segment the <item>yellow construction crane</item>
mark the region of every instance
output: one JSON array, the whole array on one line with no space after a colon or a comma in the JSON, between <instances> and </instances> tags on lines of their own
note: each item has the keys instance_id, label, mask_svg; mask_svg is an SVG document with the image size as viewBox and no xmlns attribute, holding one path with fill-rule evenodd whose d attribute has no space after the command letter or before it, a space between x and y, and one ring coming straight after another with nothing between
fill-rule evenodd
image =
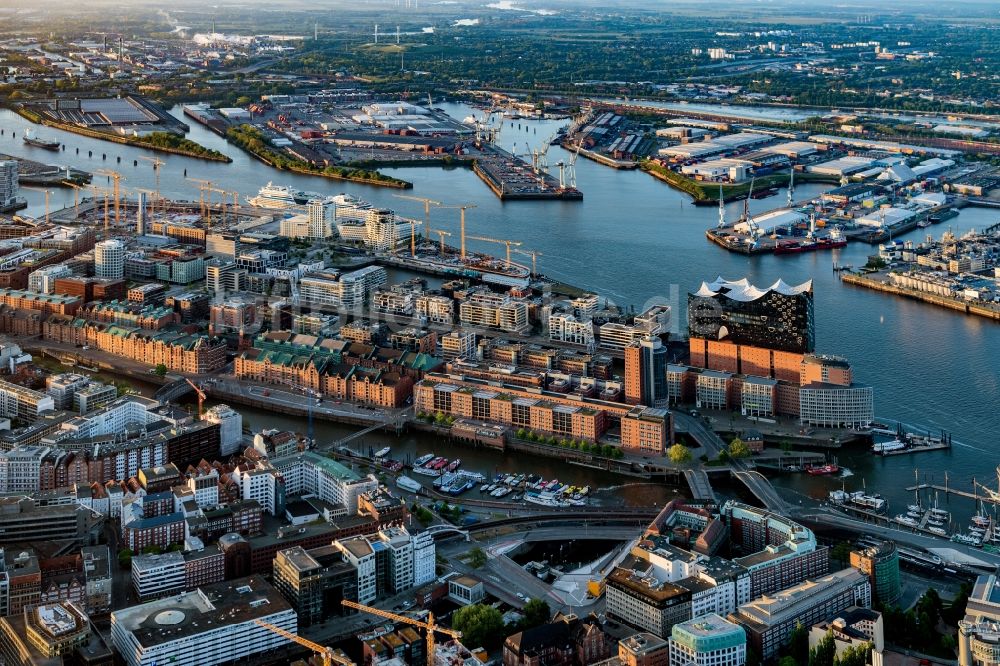
<instances>
[{"instance_id":1,"label":"yellow construction crane","mask_svg":"<svg viewBox=\"0 0 1000 666\"><path fill-rule=\"evenodd\" d=\"M433 614L429 613L426 621L420 620L375 608L344 599L341 603L346 607L395 621L411 625L426 630L427 657L426 662L429 666L434 665L435 649L435 632L444 634L458 640L462 636L462 632L439 626L435 623Z\"/></svg>"},{"instance_id":2,"label":"yellow construction crane","mask_svg":"<svg viewBox=\"0 0 1000 666\"><path fill-rule=\"evenodd\" d=\"M425 214L424 221L424 225L425 233L428 237L433 231L430 226L430 205L441 206L441 202L428 198L405 195L394 194L393 197L420 202L424 203L424 210ZM411 256L416 257L415 244L415 224L411 218Z\"/></svg>"},{"instance_id":3,"label":"yellow construction crane","mask_svg":"<svg viewBox=\"0 0 1000 666\"><path fill-rule=\"evenodd\" d=\"M331 666L334 664L339 664L345 666L356 666L355 662L346 657L341 652L325 646L320 645L277 626L261 620L253 620L257 625L269 630L287 639L310 649L319 656L322 662L323 666Z\"/></svg>"},{"instance_id":4,"label":"yellow construction crane","mask_svg":"<svg viewBox=\"0 0 1000 666\"><path fill-rule=\"evenodd\" d=\"M444 239L446 236L450 237L451 233L446 231L440 230L436 230L432 231L439 236L440 242L440 253L443 258L445 254L445 244Z\"/></svg>"},{"instance_id":5,"label":"yellow construction crane","mask_svg":"<svg viewBox=\"0 0 1000 666\"><path fill-rule=\"evenodd\" d=\"M120 184L124 177L118 172L111 170L100 170L94 173L105 176L114 181L113 182L113 189L115 216L115 224L116 226L120 224L121 211L120 208Z\"/></svg>"},{"instance_id":6,"label":"yellow construction crane","mask_svg":"<svg viewBox=\"0 0 1000 666\"><path fill-rule=\"evenodd\" d=\"M95 193L95 205L98 196L103 195L104 199L104 226L105 238L109 238L109 226L110 222L109 203L110 203L109 196L111 192L109 189L94 185L88 185Z\"/></svg>"},{"instance_id":7,"label":"yellow construction crane","mask_svg":"<svg viewBox=\"0 0 1000 666\"><path fill-rule=\"evenodd\" d=\"M160 170L166 163L166 162L156 157L140 156L139 159L150 162L153 166L155 181L155 194L158 200L160 197Z\"/></svg>"},{"instance_id":8,"label":"yellow construction crane","mask_svg":"<svg viewBox=\"0 0 1000 666\"><path fill-rule=\"evenodd\" d=\"M466 236L465 232L466 224L465 214L467 209L478 207L473 204L464 204L462 205L439 205L438 208L449 209L459 209L461 212L460 225L460 234L461 238L460 245L460 257L463 262L466 257Z\"/></svg>"},{"instance_id":9,"label":"yellow construction crane","mask_svg":"<svg viewBox=\"0 0 1000 666\"><path fill-rule=\"evenodd\" d=\"M211 225L211 199L212 189L214 185L212 181L187 177L185 179L199 184L200 200L200 214L205 217L209 226ZM208 196L206 206L206 191Z\"/></svg>"},{"instance_id":10,"label":"yellow construction crane","mask_svg":"<svg viewBox=\"0 0 1000 666\"><path fill-rule=\"evenodd\" d=\"M519 247L523 244L519 241L515 241L491 238L492 237L472 236L467 237L472 240L477 240L502 244L506 246L506 266L509 268L511 264L511 251L512 247Z\"/></svg>"},{"instance_id":11,"label":"yellow construction crane","mask_svg":"<svg viewBox=\"0 0 1000 666\"><path fill-rule=\"evenodd\" d=\"M79 218L79 192L88 188L77 184L70 181L64 181L63 185L64 184L69 187L73 188L74 192L74 215Z\"/></svg>"},{"instance_id":12,"label":"yellow construction crane","mask_svg":"<svg viewBox=\"0 0 1000 666\"><path fill-rule=\"evenodd\" d=\"M541 252L536 251L532 250L530 251L515 249L514 251L519 254L526 256L530 256L532 261L532 277L537 276L537 257L544 256Z\"/></svg>"}]
</instances>

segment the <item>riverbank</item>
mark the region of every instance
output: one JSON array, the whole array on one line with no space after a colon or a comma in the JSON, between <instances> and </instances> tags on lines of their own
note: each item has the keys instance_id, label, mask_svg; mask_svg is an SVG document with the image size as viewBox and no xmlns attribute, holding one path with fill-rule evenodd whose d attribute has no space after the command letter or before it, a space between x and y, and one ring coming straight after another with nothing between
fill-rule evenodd
<instances>
[{"instance_id":1,"label":"riverbank","mask_svg":"<svg viewBox=\"0 0 1000 666\"><path fill-rule=\"evenodd\" d=\"M178 143L174 146L151 142L148 137L138 136L120 136L85 128L72 124L57 122L39 115L20 106L14 106L13 111L22 117L36 124L54 128L82 136L145 149L199 159L218 162L231 163L232 159L223 153L210 149L183 137L156 139L167 142L172 140ZM175 136L167 132L156 132L157 136L171 137Z\"/></svg>"},{"instance_id":2,"label":"riverbank","mask_svg":"<svg viewBox=\"0 0 1000 666\"><path fill-rule=\"evenodd\" d=\"M915 300L971 315L980 316L1000 323L1000 307L992 306L985 304L977 304L955 298L892 285L887 281L876 279L872 277L844 271L841 275L841 279L844 283L862 287Z\"/></svg>"},{"instance_id":3,"label":"riverbank","mask_svg":"<svg viewBox=\"0 0 1000 666\"><path fill-rule=\"evenodd\" d=\"M751 183L756 192L788 184L789 176L787 172L773 174L756 178L752 181L733 185L713 182L697 181L686 177L651 160L644 160L639 167L646 173L691 196L696 204L716 204L719 200L719 192L721 184L723 202L729 202L745 199L750 193ZM797 182L837 183L836 178L808 173L796 172L795 177Z\"/></svg>"},{"instance_id":4,"label":"riverbank","mask_svg":"<svg viewBox=\"0 0 1000 666\"><path fill-rule=\"evenodd\" d=\"M413 184L407 181L384 175L379 172L333 166L321 167L280 153L259 130L248 125L243 125L236 127L229 127L225 134L225 141L242 149L259 161L275 169L295 173L376 186L403 189L412 189Z\"/></svg>"}]
</instances>

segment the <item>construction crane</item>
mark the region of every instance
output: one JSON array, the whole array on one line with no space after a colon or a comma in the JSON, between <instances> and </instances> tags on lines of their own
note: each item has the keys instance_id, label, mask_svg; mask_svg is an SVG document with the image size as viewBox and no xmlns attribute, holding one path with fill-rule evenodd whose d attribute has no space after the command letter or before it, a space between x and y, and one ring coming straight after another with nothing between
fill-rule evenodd
<instances>
[{"instance_id":1,"label":"construction crane","mask_svg":"<svg viewBox=\"0 0 1000 666\"><path fill-rule=\"evenodd\" d=\"M342 604L347 607L391 620L411 625L426 630L427 657L426 662L429 666L435 664L435 632L444 634L458 640L462 636L462 632L439 626L435 623L433 614L429 613L426 622L406 616L360 604L349 600L343 600Z\"/></svg>"},{"instance_id":2,"label":"construction crane","mask_svg":"<svg viewBox=\"0 0 1000 666\"><path fill-rule=\"evenodd\" d=\"M446 236L450 237L452 233L442 230L436 230L432 231L439 236L440 242L440 254L443 258L445 254L445 244L444 239Z\"/></svg>"},{"instance_id":3,"label":"construction crane","mask_svg":"<svg viewBox=\"0 0 1000 666\"><path fill-rule=\"evenodd\" d=\"M104 199L104 226L105 238L109 238L109 230L110 218L109 205L110 203L109 196L112 190L91 184L89 188L93 190L95 195L95 205L97 197L103 195Z\"/></svg>"},{"instance_id":4,"label":"construction crane","mask_svg":"<svg viewBox=\"0 0 1000 666\"><path fill-rule=\"evenodd\" d=\"M63 181L63 184L70 187L74 190L74 216L79 218L79 192L88 188L77 184L67 180L68 181Z\"/></svg>"},{"instance_id":5,"label":"construction crane","mask_svg":"<svg viewBox=\"0 0 1000 666\"><path fill-rule=\"evenodd\" d=\"M544 255L540 252L534 250L528 251L517 249L513 251L522 255L531 257L532 265L532 269L531 273L532 277L537 276L537 257Z\"/></svg>"},{"instance_id":6,"label":"construction crane","mask_svg":"<svg viewBox=\"0 0 1000 666\"><path fill-rule=\"evenodd\" d=\"M221 208L221 212L224 221L226 218L226 197L232 194L233 200L231 211L235 222L236 211L239 196L238 192L225 190L212 186L205 188L209 193L214 192L220 194L222 199Z\"/></svg>"},{"instance_id":7,"label":"construction crane","mask_svg":"<svg viewBox=\"0 0 1000 666\"><path fill-rule=\"evenodd\" d=\"M155 182L155 194L158 200L160 197L160 168L166 164L166 162L156 157L140 156L139 159L150 162L153 166ZM164 201L164 210L165 208L165 199Z\"/></svg>"},{"instance_id":8,"label":"construction crane","mask_svg":"<svg viewBox=\"0 0 1000 666\"><path fill-rule=\"evenodd\" d=\"M331 666L334 664L339 664L345 666L356 666L355 662L344 656L338 651L328 647L320 645L277 626L266 622L262 620L254 620L255 624L289 640L310 649L320 657L323 666Z\"/></svg>"},{"instance_id":9,"label":"construction crane","mask_svg":"<svg viewBox=\"0 0 1000 666\"><path fill-rule=\"evenodd\" d=\"M204 414L203 406L207 397L203 390L189 379L185 377L184 381L191 386L191 387L196 393L198 397L198 412L199 418L202 418Z\"/></svg>"},{"instance_id":10,"label":"construction crane","mask_svg":"<svg viewBox=\"0 0 1000 666\"><path fill-rule=\"evenodd\" d=\"M466 223L465 214L467 209L478 207L474 204L464 204L462 205L440 205L437 207L444 209L458 209L461 211L460 224L460 257L463 262L466 258L466 233L465 235Z\"/></svg>"},{"instance_id":11,"label":"construction crane","mask_svg":"<svg viewBox=\"0 0 1000 666\"><path fill-rule=\"evenodd\" d=\"M115 222L116 226L120 224L121 213L120 206L120 182L125 179L120 173L112 170L99 170L96 173L107 177L113 181L113 194L114 198Z\"/></svg>"},{"instance_id":12,"label":"construction crane","mask_svg":"<svg viewBox=\"0 0 1000 666\"><path fill-rule=\"evenodd\" d=\"M425 214L424 223L425 232L428 236L432 231L429 220L430 218L430 205L441 206L441 202L432 199L421 197L416 197L408 195L403 195L395 194L394 197L409 200L421 202L424 204L424 210ZM416 257L415 244L415 224L411 218L411 256Z\"/></svg>"},{"instance_id":13,"label":"construction crane","mask_svg":"<svg viewBox=\"0 0 1000 666\"><path fill-rule=\"evenodd\" d=\"M199 189L200 197L199 201L200 205L200 214L205 217L208 225L211 226L211 196L214 185L213 181L187 177L185 179L199 184ZM206 206L206 191L208 195Z\"/></svg>"},{"instance_id":14,"label":"construction crane","mask_svg":"<svg viewBox=\"0 0 1000 666\"><path fill-rule=\"evenodd\" d=\"M519 247L523 244L519 241L515 241L491 238L492 237L470 236L468 238L472 240L477 240L502 244L506 246L506 266L509 268L511 264L511 247Z\"/></svg>"}]
</instances>

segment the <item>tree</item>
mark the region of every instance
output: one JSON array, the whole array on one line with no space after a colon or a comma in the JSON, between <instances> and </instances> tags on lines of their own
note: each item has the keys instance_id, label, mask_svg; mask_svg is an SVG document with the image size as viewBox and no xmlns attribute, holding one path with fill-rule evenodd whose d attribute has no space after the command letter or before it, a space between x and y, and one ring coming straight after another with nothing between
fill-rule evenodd
<instances>
[{"instance_id":1,"label":"tree","mask_svg":"<svg viewBox=\"0 0 1000 666\"><path fill-rule=\"evenodd\" d=\"M729 453L732 458L736 459L749 457L751 454L749 447L738 437L732 440L729 445L728 450Z\"/></svg>"},{"instance_id":2,"label":"tree","mask_svg":"<svg viewBox=\"0 0 1000 666\"><path fill-rule=\"evenodd\" d=\"M789 656L785 656L780 659L777 666L798 666L798 662L793 658Z\"/></svg>"},{"instance_id":3,"label":"tree","mask_svg":"<svg viewBox=\"0 0 1000 666\"><path fill-rule=\"evenodd\" d=\"M521 630L535 627L548 623L551 618L551 610L547 602L542 599L534 598L526 603L522 610L524 617L520 624Z\"/></svg>"},{"instance_id":4,"label":"tree","mask_svg":"<svg viewBox=\"0 0 1000 666\"><path fill-rule=\"evenodd\" d=\"M808 666L833 666L836 658L836 645L832 632L828 632L820 642L814 647L809 650Z\"/></svg>"},{"instance_id":5,"label":"tree","mask_svg":"<svg viewBox=\"0 0 1000 666\"><path fill-rule=\"evenodd\" d=\"M484 566L487 562L487 557L485 553L482 549L477 547L473 549L469 552L469 563L473 568L478 569Z\"/></svg>"},{"instance_id":6,"label":"tree","mask_svg":"<svg viewBox=\"0 0 1000 666\"><path fill-rule=\"evenodd\" d=\"M790 635L784 652L789 657L797 664L801 664L805 663L808 657L809 649L809 639L808 630L800 621L793 630Z\"/></svg>"},{"instance_id":7,"label":"tree","mask_svg":"<svg viewBox=\"0 0 1000 666\"><path fill-rule=\"evenodd\" d=\"M168 370L167 365L160 363L155 366L154 372L158 377L163 377L167 374Z\"/></svg>"},{"instance_id":8,"label":"tree","mask_svg":"<svg viewBox=\"0 0 1000 666\"><path fill-rule=\"evenodd\" d=\"M838 657L834 661L835 666L866 666L871 652L871 642L866 644L849 647Z\"/></svg>"},{"instance_id":9,"label":"tree","mask_svg":"<svg viewBox=\"0 0 1000 666\"><path fill-rule=\"evenodd\" d=\"M498 645L504 634L503 629L504 625L502 613L491 606L480 604L475 604L460 609L454 613L452 625L455 630L463 632L462 643L470 648L491 646Z\"/></svg>"},{"instance_id":10,"label":"tree","mask_svg":"<svg viewBox=\"0 0 1000 666\"><path fill-rule=\"evenodd\" d=\"M843 541L836 544L831 551L831 557L846 566L849 561L851 553L853 549L852 545L848 542Z\"/></svg>"},{"instance_id":11,"label":"tree","mask_svg":"<svg viewBox=\"0 0 1000 666\"><path fill-rule=\"evenodd\" d=\"M692 456L689 450L683 445L678 443L670 447L667 451L668 457L670 461L676 464L683 464L689 462Z\"/></svg>"}]
</instances>

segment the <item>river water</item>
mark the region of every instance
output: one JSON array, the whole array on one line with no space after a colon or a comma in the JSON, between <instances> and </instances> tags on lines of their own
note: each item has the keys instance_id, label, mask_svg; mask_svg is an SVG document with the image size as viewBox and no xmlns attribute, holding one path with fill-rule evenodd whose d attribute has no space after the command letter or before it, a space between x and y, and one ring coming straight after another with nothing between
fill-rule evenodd
<instances>
[{"instance_id":1,"label":"river water","mask_svg":"<svg viewBox=\"0 0 1000 666\"><path fill-rule=\"evenodd\" d=\"M841 250L797 255L748 257L727 252L707 242L703 231L717 222L717 209L693 206L687 196L639 171L616 171L582 158L576 164L576 180L585 197L582 202L500 202L471 170L428 167L389 169L385 172L415 183L411 194L449 203L474 203L477 207L467 213L468 233L523 241L523 248L540 251L539 270L551 276L596 291L613 302L637 307L664 300L675 305L674 331L684 331L684 295L705 280L746 277L763 286L780 278L791 284L814 279L818 351L846 356L852 363L857 381L875 386L877 415L936 430L947 429L959 444L949 451L877 459L864 452L840 452L839 461L854 472L845 485L883 492L897 510L907 498L902 488L913 480L916 467L922 479L940 481L948 470L951 485L970 487L972 477L993 483L1000 453L995 437L1000 417L1000 327L995 323L841 284L832 270L832 263L862 265L874 248L857 242ZM253 159L191 120L190 138L232 156L231 165L166 155L159 188L168 197L197 200L197 184L184 180L184 168L189 177L208 179L225 189L251 195L269 181L325 193L349 192L407 215L423 218L422 204L393 198L396 191L274 171ZM150 152L44 128L40 135L56 137L68 147L60 155L25 146L20 139L27 122L7 111L0 111L0 152L88 169L116 168L126 176L122 187L155 187L151 164L133 160ZM545 142L563 121L505 121L499 142L520 152ZM994 224L1000 213L984 209L967 209L945 224L903 235L903 239L920 239L927 230L938 236L949 227L957 233ZM842 482L797 475L778 480L778 484L819 498ZM458 233L458 210L431 211L432 226ZM552 461L531 461L537 473L563 478L568 466ZM24 189L31 215L44 214L43 193ZM751 209L759 212L784 204L783 190L776 197L751 201ZM51 194L52 209L73 203L73 191L58 189ZM811 184L796 187L796 200L819 194L825 187ZM512 460L483 452L480 464L506 467ZM571 159L561 147L549 148L548 163ZM472 112L463 105L447 104L442 106L458 119ZM473 249L500 254L496 245L470 240ZM727 205L729 218L739 215L740 202ZM422 440L406 448L423 451L430 445ZM661 499L640 492L639 504Z\"/></svg>"}]
</instances>

